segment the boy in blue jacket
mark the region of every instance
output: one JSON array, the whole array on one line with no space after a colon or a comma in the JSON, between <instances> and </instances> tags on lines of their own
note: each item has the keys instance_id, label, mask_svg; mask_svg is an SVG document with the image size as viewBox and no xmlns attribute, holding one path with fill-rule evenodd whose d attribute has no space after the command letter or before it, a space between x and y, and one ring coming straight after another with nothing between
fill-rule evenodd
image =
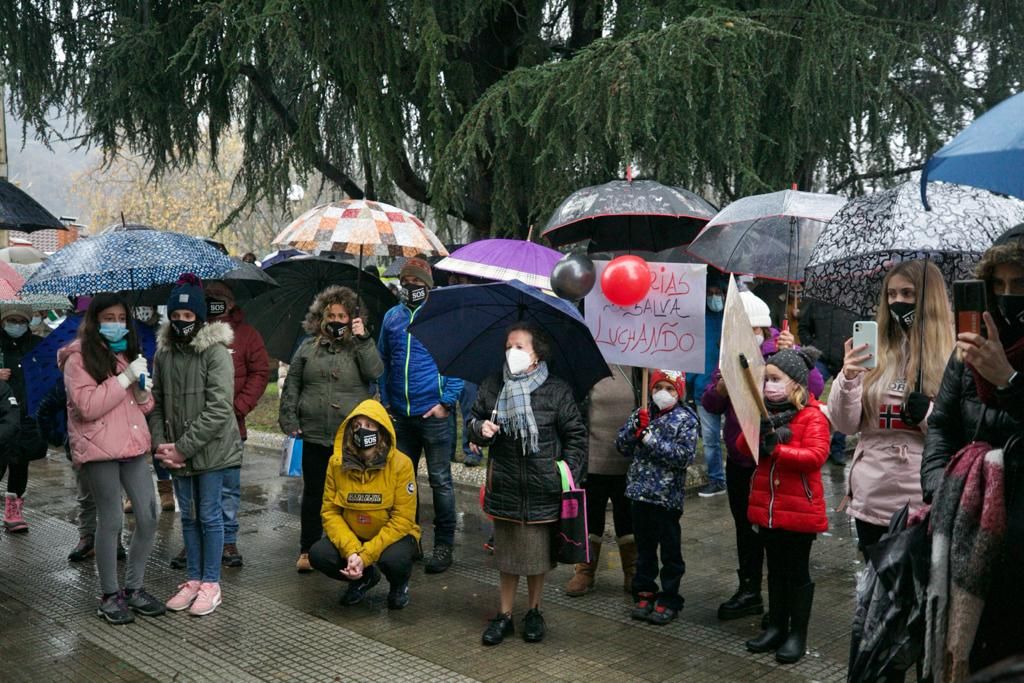
<instances>
[{"instance_id":1,"label":"boy in blue jacket","mask_svg":"<svg viewBox=\"0 0 1024 683\"><path fill-rule=\"evenodd\" d=\"M386 370L379 381L381 401L391 415L395 429L398 449L412 460L415 471L422 453L426 454L428 480L432 491L435 517L434 550L425 567L426 573L440 573L451 567L456 523L455 499L450 460L454 435L448 417L454 411L463 387L463 380L441 375L430 353L408 330L422 304L426 302L433 284L431 266L422 258L409 258L403 266L399 275L402 302L389 310L384 316L378 349ZM419 522L419 508L415 521Z\"/></svg>"},{"instance_id":2,"label":"boy in blue jacket","mask_svg":"<svg viewBox=\"0 0 1024 683\"><path fill-rule=\"evenodd\" d=\"M665 626L675 618L685 602L678 591L685 567L681 549L681 520L687 467L693 462L696 450L698 422L692 410L684 406L685 380L683 373L654 369L650 376L651 409L636 409L619 432L615 445L622 454L633 458L627 477L626 496L631 502L637 551L636 570L632 586L635 603L631 618ZM657 584L659 547L662 565L660 593Z\"/></svg>"}]
</instances>

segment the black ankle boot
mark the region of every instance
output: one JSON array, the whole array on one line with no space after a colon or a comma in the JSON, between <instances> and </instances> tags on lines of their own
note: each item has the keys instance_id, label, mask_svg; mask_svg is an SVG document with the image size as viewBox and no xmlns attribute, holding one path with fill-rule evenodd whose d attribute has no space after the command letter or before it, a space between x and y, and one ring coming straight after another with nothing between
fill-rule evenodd
<instances>
[{"instance_id":1,"label":"black ankle boot","mask_svg":"<svg viewBox=\"0 0 1024 683\"><path fill-rule=\"evenodd\" d=\"M773 578L770 574L768 580L770 620L767 628L756 638L745 642L747 650L754 653L761 653L775 650L783 644L788 636L789 626L789 615L784 577Z\"/></svg>"},{"instance_id":2,"label":"black ankle boot","mask_svg":"<svg viewBox=\"0 0 1024 683\"><path fill-rule=\"evenodd\" d=\"M809 583L797 588L789 588L787 595L790 614L790 633L785 641L776 652L776 660L781 663L794 663L798 661L804 656L806 649L806 640L811 609L813 602L814 588L815 584Z\"/></svg>"},{"instance_id":3,"label":"black ankle boot","mask_svg":"<svg viewBox=\"0 0 1024 683\"><path fill-rule=\"evenodd\" d=\"M739 588L731 598L719 606L717 615L719 620L730 620L762 614L764 610L760 587L760 577L752 578L746 578L738 572L740 580Z\"/></svg>"}]
</instances>

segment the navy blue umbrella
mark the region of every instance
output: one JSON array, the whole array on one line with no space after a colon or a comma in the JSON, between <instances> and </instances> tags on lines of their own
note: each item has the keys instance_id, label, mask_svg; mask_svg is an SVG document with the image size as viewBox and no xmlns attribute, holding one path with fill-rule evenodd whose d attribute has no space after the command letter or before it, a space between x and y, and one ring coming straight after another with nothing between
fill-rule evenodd
<instances>
[{"instance_id":1,"label":"navy blue umbrella","mask_svg":"<svg viewBox=\"0 0 1024 683\"><path fill-rule=\"evenodd\" d=\"M87 295L103 292L115 292L143 290L158 285L174 283L182 273L193 273L203 279L214 279L237 268L237 263L199 238L172 232L144 229L127 229L114 231L74 242L55 253L28 279L22 290L23 294L55 293L68 296Z\"/></svg>"},{"instance_id":2,"label":"navy blue umbrella","mask_svg":"<svg viewBox=\"0 0 1024 683\"><path fill-rule=\"evenodd\" d=\"M611 373L583 318L571 303L516 280L488 284L452 286L431 291L427 302L415 315L409 330L430 352L441 372L479 384L488 376L501 370L504 365L506 330L513 322L526 321L533 323L546 332L552 342L552 355L547 360L550 371L570 383L577 398L583 398L594 384Z\"/></svg>"},{"instance_id":3,"label":"navy blue umbrella","mask_svg":"<svg viewBox=\"0 0 1024 683\"><path fill-rule=\"evenodd\" d=\"M57 351L75 339L82 319L82 315L70 315L28 354L22 361L22 369L25 377L27 411L31 415L35 414L42 400L56 384L63 379L61 371L57 365ZM155 332L151 327L135 322L136 328L143 354L150 363L156 350Z\"/></svg>"}]
</instances>

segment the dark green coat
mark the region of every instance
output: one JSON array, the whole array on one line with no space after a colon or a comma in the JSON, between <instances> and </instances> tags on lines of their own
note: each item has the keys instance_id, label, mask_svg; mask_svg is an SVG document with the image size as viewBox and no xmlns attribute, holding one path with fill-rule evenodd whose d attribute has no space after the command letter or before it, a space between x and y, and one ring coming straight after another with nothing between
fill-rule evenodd
<instances>
[{"instance_id":1,"label":"dark green coat","mask_svg":"<svg viewBox=\"0 0 1024 683\"><path fill-rule=\"evenodd\" d=\"M326 446L333 445L336 432L349 413L364 400L372 397L368 387L382 375L384 367L373 338L355 339L353 345L340 345L316 336L305 341L296 352L291 362L280 402L279 425L287 435L301 429L303 440Z\"/></svg>"},{"instance_id":2,"label":"dark green coat","mask_svg":"<svg viewBox=\"0 0 1024 683\"><path fill-rule=\"evenodd\" d=\"M185 468L169 470L174 476L185 476L241 466L243 448L234 412L234 369L229 347L233 340L233 333L229 325L219 322L204 325L189 345L183 347L171 341L169 326L165 324L158 332L158 349L154 358L152 390L156 404L148 419L154 448L163 443L174 443L187 460Z\"/></svg>"}]
</instances>

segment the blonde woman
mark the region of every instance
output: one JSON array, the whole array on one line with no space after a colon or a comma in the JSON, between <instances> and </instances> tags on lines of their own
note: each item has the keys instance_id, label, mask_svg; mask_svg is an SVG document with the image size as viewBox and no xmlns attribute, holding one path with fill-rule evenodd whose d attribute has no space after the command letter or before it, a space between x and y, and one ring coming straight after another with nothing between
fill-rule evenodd
<instances>
[{"instance_id":1,"label":"blonde woman","mask_svg":"<svg viewBox=\"0 0 1024 683\"><path fill-rule=\"evenodd\" d=\"M952 318L942 274L934 264L922 260L898 263L884 278L877 315L878 331L878 356L876 369L867 370L862 366L868 359L865 346L853 347L852 340L847 340L844 367L834 381L828 403L830 417L836 429L849 435L860 432L860 439L850 467L848 482L848 513L854 518L861 552L877 542L888 527L891 516L909 503L912 510L923 506L920 470L928 414L953 346ZM924 351L920 389L916 385Z\"/></svg>"}]
</instances>

